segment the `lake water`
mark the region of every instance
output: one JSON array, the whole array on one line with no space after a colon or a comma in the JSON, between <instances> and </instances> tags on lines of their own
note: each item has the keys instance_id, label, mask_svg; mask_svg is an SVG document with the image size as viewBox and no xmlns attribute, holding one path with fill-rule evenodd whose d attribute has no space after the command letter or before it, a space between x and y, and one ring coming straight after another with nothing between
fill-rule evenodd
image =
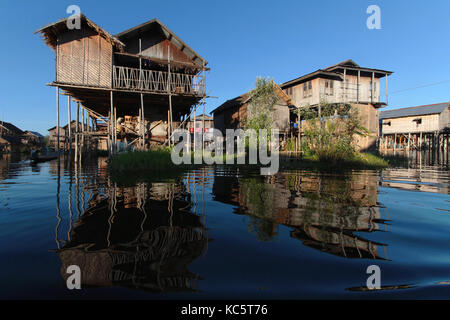
<instances>
[{"instance_id":1,"label":"lake water","mask_svg":"<svg viewBox=\"0 0 450 320\"><path fill-rule=\"evenodd\" d=\"M106 159L95 159L78 166L62 159L31 166L27 161L4 156L0 164L0 298L50 299L109 298L132 299L196 299L245 298L258 299L351 298L450 298L450 178L448 169L439 166L377 171L356 171L344 173L321 173L310 171L286 171L270 177L225 167L207 167L172 176L110 177L106 170ZM71 264L81 268L82 291L66 289L67 268ZM366 291L367 269L371 265L380 266L382 290Z\"/></svg>"}]
</instances>

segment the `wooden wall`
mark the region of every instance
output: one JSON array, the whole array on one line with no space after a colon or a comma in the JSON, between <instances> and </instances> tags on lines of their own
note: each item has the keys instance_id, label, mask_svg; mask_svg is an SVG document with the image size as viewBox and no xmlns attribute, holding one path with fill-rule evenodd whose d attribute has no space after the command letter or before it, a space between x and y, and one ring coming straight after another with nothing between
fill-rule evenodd
<instances>
[{"instance_id":1,"label":"wooden wall","mask_svg":"<svg viewBox=\"0 0 450 320\"><path fill-rule=\"evenodd\" d=\"M357 145L360 150L372 150L376 148L376 142L378 138L379 134L379 116L377 108L370 104L352 104L352 109L357 110L361 125L369 130L369 135L365 137L358 136L356 137Z\"/></svg>"},{"instance_id":2,"label":"wooden wall","mask_svg":"<svg viewBox=\"0 0 450 320\"><path fill-rule=\"evenodd\" d=\"M168 60L168 49L170 46L170 59L181 62L193 63L193 61L182 51L162 34L163 33L155 28L143 33L140 37L141 43L142 55L153 58L164 60ZM135 54L139 54L139 35L134 37L121 39L125 44L125 50L129 53Z\"/></svg>"},{"instance_id":3,"label":"wooden wall","mask_svg":"<svg viewBox=\"0 0 450 320\"><path fill-rule=\"evenodd\" d=\"M431 132L440 131L440 114L435 114L433 115L425 115L405 117L400 118L384 119L382 121L382 134L408 133ZM421 119L422 123L418 124L414 119ZM386 124L390 122L390 125Z\"/></svg>"},{"instance_id":4,"label":"wooden wall","mask_svg":"<svg viewBox=\"0 0 450 320\"><path fill-rule=\"evenodd\" d=\"M226 129L231 129L244 128L244 122L247 118L247 116L251 116L248 108L248 103L238 106L237 105L224 110L220 113L214 114L214 127L220 130L224 134ZM273 121L272 128L278 129L280 133L284 132L288 132L290 128L290 112L287 104L281 102L274 106Z\"/></svg>"},{"instance_id":5,"label":"wooden wall","mask_svg":"<svg viewBox=\"0 0 450 320\"><path fill-rule=\"evenodd\" d=\"M56 81L62 83L109 88L111 87L112 61L112 45L102 37L87 27L77 30L71 30L58 37L57 52Z\"/></svg>"}]
</instances>

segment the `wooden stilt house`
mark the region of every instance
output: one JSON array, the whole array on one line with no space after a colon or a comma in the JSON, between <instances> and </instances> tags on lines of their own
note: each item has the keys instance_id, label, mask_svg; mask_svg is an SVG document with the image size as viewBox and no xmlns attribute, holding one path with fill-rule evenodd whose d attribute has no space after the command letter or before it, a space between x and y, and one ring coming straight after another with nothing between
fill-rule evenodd
<instances>
[{"instance_id":1,"label":"wooden stilt house","mask_svg":"<svg viewBox=\"0 0 450 320\"><path fill-rule=\"evenodd\" d=\"M207 62L176 35L158 20L154 19L113 36L84 15L80 15L81 25L79 29L70 29L65 18L35 31L42 34L45 43L56 52L56 80L48 84L57 88L57 112L59 113L59 100L60 88L62 93L69 96L68 107L70 111L72 101L77 102L77 107L81 109L92 122L95 127L107 124L108 130L104 132L111 152L116 152L119 141L144 149L150 142L167 143L171 134L190 113L193 106L200 103L205 97L205 74ZM136 122L126 130L123 124L126 119ZM76 129L75 135L87 134Z\"/></svg>"}]
</instances>

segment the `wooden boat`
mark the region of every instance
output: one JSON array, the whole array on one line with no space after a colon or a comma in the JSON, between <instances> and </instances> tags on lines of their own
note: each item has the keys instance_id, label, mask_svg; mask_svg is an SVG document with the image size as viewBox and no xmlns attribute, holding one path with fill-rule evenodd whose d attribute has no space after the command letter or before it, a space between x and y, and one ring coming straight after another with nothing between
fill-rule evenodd
<instances>
[{"instance_id":1,"label":"wooden boat","mask_svg":"<svg viewBox=\"0 0 450 320\"><path fill-rule=\"evenodd\" d=\"M34 163L49 161L58 158L58 154L55 152L47 152L39 154L34 150L31 152L30 161Z\"/></svg>"}]
</instances>

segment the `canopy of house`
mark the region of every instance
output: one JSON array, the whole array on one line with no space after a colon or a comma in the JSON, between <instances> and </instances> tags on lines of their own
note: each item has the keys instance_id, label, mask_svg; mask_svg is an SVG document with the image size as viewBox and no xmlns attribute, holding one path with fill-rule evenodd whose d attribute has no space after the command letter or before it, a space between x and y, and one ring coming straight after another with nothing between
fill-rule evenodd
<instances>
[{"instance_id":1,"label":"canopy of house","mask_svg":"<svg viewBox=\"0 0 450 320\"><path fill-rule=\"evenodd\" d=\"M423 115L438 114L442 113L446 108L450 106L450 102L444 102L446 103L441 103L429 105L425 105L405 108L396 109L392 110L388 110L380 112L380 120L383 119L399 118L403 117L416 116Z\"/></svg>"}]
</instances>

